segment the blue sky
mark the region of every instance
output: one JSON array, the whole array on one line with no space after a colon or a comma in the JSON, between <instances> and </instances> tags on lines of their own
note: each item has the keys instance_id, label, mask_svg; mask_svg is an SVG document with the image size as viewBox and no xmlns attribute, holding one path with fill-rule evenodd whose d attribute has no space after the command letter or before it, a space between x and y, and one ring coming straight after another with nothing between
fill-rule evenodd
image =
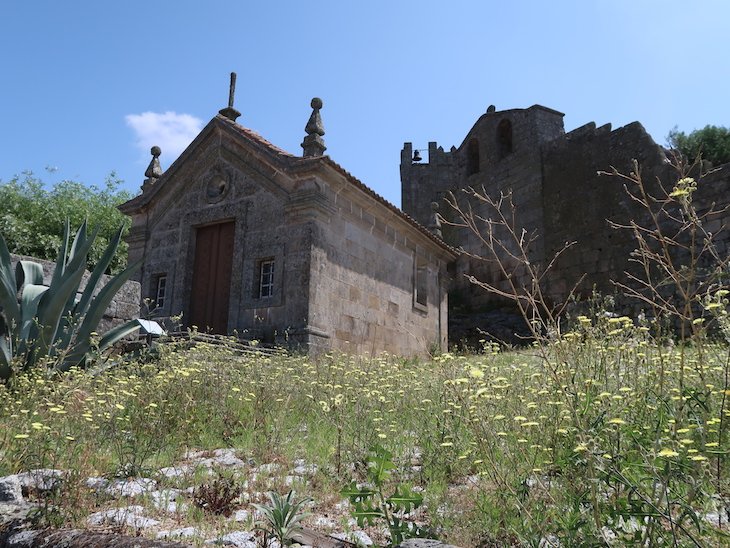
<instances>
[{"instance_id":1,"label":"blue sky","mask_svg":"<svg viewBox=\"0 0 730 548\"><path fill-rule=\"evenodd\" d=\"M730 50L727 39L730 22L730 3L725 0L675 0L429 1L227 1L92 1L10 0L0 3L0 181L30 169L49 183L68 178L99 186L112 170L125 181L124 188L138 192L153 143L163 147L162 166L167 167L202 126L227 102L229 72L238 72L236 106L243 114L238 121L283 148L299 155L312 96L322 97L327 154L390 201L400 205L399 156L404 140L424 149L431 140L447 148L459 145L476 119L493 103L499 110L540 104L564 112L566 131L591 121L616 127L639 120L660 144L675 125L687 131L709 124L730 126Z\"/></svg>"}]
</instances>

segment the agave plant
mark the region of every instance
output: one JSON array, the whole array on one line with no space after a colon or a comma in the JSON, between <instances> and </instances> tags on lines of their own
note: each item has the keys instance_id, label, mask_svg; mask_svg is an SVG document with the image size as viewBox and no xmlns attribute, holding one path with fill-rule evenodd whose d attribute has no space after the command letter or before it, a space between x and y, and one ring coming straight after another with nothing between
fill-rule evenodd
<instances>
[{"instance_id":1,"label":"agave plant","mask_svg":"<svg viewBox=\"0 0 730 548\"><path fill-rule=\"evenodd\" d=\"M103 351L140 327L136 321L127 322L112 329L96 340L96 331L106 309L116 293L138 267L139 263L132 264L111 279L97 293L96 289L118 246L122 235L121 227L110 242L99 262L89 277L81 297L76 299L85 272L86 258L97 232L88 237L86 221L82 224L69 247L70 227L67 221L50 286L43 285L43 269L40 264L30 261L19 261L13 270L5 239L0 234L0 379L7 381L12 377L14 368L31 369L47 357L54 368L64 372L74 366L86 366L87 357L92 350Z\"/></svg>"}]
</instances>

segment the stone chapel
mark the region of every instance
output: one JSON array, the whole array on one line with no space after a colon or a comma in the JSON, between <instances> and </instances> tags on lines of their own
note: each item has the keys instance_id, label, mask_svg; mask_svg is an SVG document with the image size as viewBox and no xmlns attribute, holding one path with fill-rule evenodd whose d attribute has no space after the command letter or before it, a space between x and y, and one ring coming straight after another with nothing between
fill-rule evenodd
<instances>
[{"instance_id":1,"label":"stone chapel","mask_svg":"<svg viewBox=\"0 0 730 548\"><path fill-rule=\"evenodd\" d=\"M233 106L234 76L228 107L220 111L163 174L159 164L160 149L154 146L142 193L119 207L133 219L128 239L130 261L143 260L138 276L151 318L164 322L182 313L182 325L217 334L231 334L317 353L332 350L359 354L387 352L402 355L423 355L434 349L447 349L447 269L458 253L441 239L437 221L431 231L373 191L325 154L320 99L314 98L300 157L284 151L236 121L240 114Z\"/></svg>"}]
</instances>

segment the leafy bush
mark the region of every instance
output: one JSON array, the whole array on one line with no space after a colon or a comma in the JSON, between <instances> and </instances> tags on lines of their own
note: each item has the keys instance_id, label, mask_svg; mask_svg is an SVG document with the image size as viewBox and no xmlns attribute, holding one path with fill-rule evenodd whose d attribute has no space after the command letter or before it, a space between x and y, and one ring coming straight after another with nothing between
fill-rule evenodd
<instances>
[{"instance_id":1,"label":"leafy bush","mask_svg":"<svg viewBox=\"0 0 730 548\"><path fill-rule=\"evenodd\" d=\"M351 514L361 528L366 523L374 524L378 520L384 520L389 530L392 544L396 545L409 538L426 536L426 532L415 523L404 519L405 515L409 514L423 504L423 496L414 492L407 486L397 485L392 495L386 496L384 492L385 487L392 470L395 466L392 453L380 446L375 446L366 460L368 479L373 487L358 487L354 481L341 492L355 506Z\"/></svg>"},{"instance_id":2,"label":"leafy bush","mask_svg":"<svg viewBox=\"0 0 730 548\"><path fill-rule=\"evenodd\" d=\"M730 128L708 125L703 128L686 134L675 127L669 134L667 138L670 146L678 150L691 162L700 155L704 159L718 165L730 162Z\"/></svg>"},{"instance_id":3,"label":"leafy bush","mask_svg":"<svg viewBox=\"0 0 730 548\"><path fill-rule=\"evenodd\" d=\"M76 299L85 271L87 255L97 235L87 236L86 223L82 224L69 248L70 227L66 222L53 276L49 287L43 286L43 269L40 264L30 261L19 261L14 271L5 239L0 234L0 380L8 381L13 375L15 366L28 371L48 358L53 367L64 372L74 366L83 366L92 349L104 350L139 327L136 322L131 321L112 329L96 341L96 331L106 309L119 288L127 281L139 264L132 265L110 280L98 293L94 295L103 273L111 261L121 239L122 229L119 229L108 245L87 282L80 299Z\"/></svg>"},{"instance_id":4,"label":"leafy bush","mask_svg":"<svg viewBox=\"0 0 730 548\"><path fill-rule=\"evenodd\" d=\"M112 175L101 189L95 186L89 186L73 181L63 180L48 191L43 182L31 173L26 173L23 178L16 177L7 182L0 182L0 231L4 236L9 248L19 254L54 261L67 219L74 226L80 226L86 219L91 228L98 230L97 238L89 249L86 266L89 270L93 270L120 226L126 231L130 223L129 219L117 210L117 206L132 197L129 193L119 190L120 181ZM117 273L124 269L127 256L127 243L120 241L118 247L107 268L107 273Z\"/></svg>"},{"instance_id":5,"label":"leafy bush","mask_svg":"<svg viewBox=\"0 0 730 548\"><path fill-rule=\"evenodd\" d=\"M201 485L196 488L193 493L193 501L196 506L211 514L217 515L230 516L242 492L242 488L233 478L225 476L219 473L217 477L212 481Z\"/></svg>"}]
</instances>

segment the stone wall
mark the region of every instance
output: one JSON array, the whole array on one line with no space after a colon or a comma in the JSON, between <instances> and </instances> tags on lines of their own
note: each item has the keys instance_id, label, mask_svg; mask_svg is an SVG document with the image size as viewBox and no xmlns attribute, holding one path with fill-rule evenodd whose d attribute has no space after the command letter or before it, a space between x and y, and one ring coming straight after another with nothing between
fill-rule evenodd
<instances>
[{"instance_id":1,"label":"stone wall","mask_svg":"<svg viewBox=\"0 0 730 548\"><path fill-rule=\"evenodd\" d=\"M434 244L424 235L384 208L369 207L353 190L344 186L326 187L326 195L336 212L328 216L326 222L318 221L312 258L312 274L310 326L330 332L330 348L354 354L389 352L404 355L423 355L429 349L447 349L447 258L445 253L437 256ZM415 296L418 263L422 265L422 280L426 291L419 304Z\"/></svg>"},{"instance_id":2,"label":"stone wall","mask_svg":"<svg viewBox=\"0 0 730 548\"><path fill-rule=\"evenodd\" d=\"M139 282L128 280L116 294L109 305L99 326L99 331L103 333L110 328L125 322L139 317L140 309L140 286ZM55 262L24 256L11 254L11 260L14 266L20 260L32 261L42 265L44 273L44 284L49 285L55 270ZM77 297L80 298L90 275L87 271L82 280ZM111 277L103 275L97 287L97 293Z\"/></svg>"},{"instance_id":3,"label":"stone wall","mask_svg":"<svg viewBox=\"0 0 730 548\"><path fill-rule=\"evenodd\" d=\"M594 287L603 292L613 291L611 280L618 280L630 266L629 260L635 245L631 231L611 229L609 220L626 225L632 220L643 221L646 215L630 197L624 188L625 180L598 174L614 167L622 173L631 173L633 159L637 159L642 165L643 176L652 194L656 195L656 179L666 180L672 177L663 150L656 145L640 124L635 123L614 131L608 126L597 128L593 125L583 127L550 144L545 155L544 169L545 223L543 231L547 258L551 257L568 242L575 243L560 256L548 281L548 292L556 300L564 299L570 289L586 274L579 288L580 295L586 297Z\"/></svg>"},{"instance_id":4,"label":"stone wall","mask_svg":"<svg viewBox=\"0 0 730 548\"><path fill-rule=\"evenodd\" d=\"M622 178L598 173L615 168L626 175L634 170L634 160L638 161L642 180L648 195L660 198L671 192L680 174L670 165L665 150L656 144L638 122L612 131L608 125L597 129L594 124L589 124L551 143L545 154L543 187L546 200L543 206L545 213L544 229L546 256L551 257L567 242L575 242L556 262L554 270L547 280L548 293L557 301L564 299L570 289L577 285L578 297L588 297L594 288L604 293L616 291L613 281L627 283L626 272L636 272L638 266L631 256L637 245L631 230L611 227L612 223L627 226L633 221L644 227L656 228L649 212L630 196L629 191L637 192L638 188ZM699 183L698 189L693 195L693 203L701 216L715 204L720 211L727 203L730 180L730 165L707 174L692 173ZM730 232L721 230L730 220L728 212L720 212L706 219L705 229L713 233L721 256L726 256ZM665 215L659 215L659 224L665 234L674 235L679 225ZM679 264L689 264L689 256L674 255ZM677 218L683 217L676 203L670 213ZM656 215L660 206L655 204L653 210Z\"/></svg>"}]
</instances>

